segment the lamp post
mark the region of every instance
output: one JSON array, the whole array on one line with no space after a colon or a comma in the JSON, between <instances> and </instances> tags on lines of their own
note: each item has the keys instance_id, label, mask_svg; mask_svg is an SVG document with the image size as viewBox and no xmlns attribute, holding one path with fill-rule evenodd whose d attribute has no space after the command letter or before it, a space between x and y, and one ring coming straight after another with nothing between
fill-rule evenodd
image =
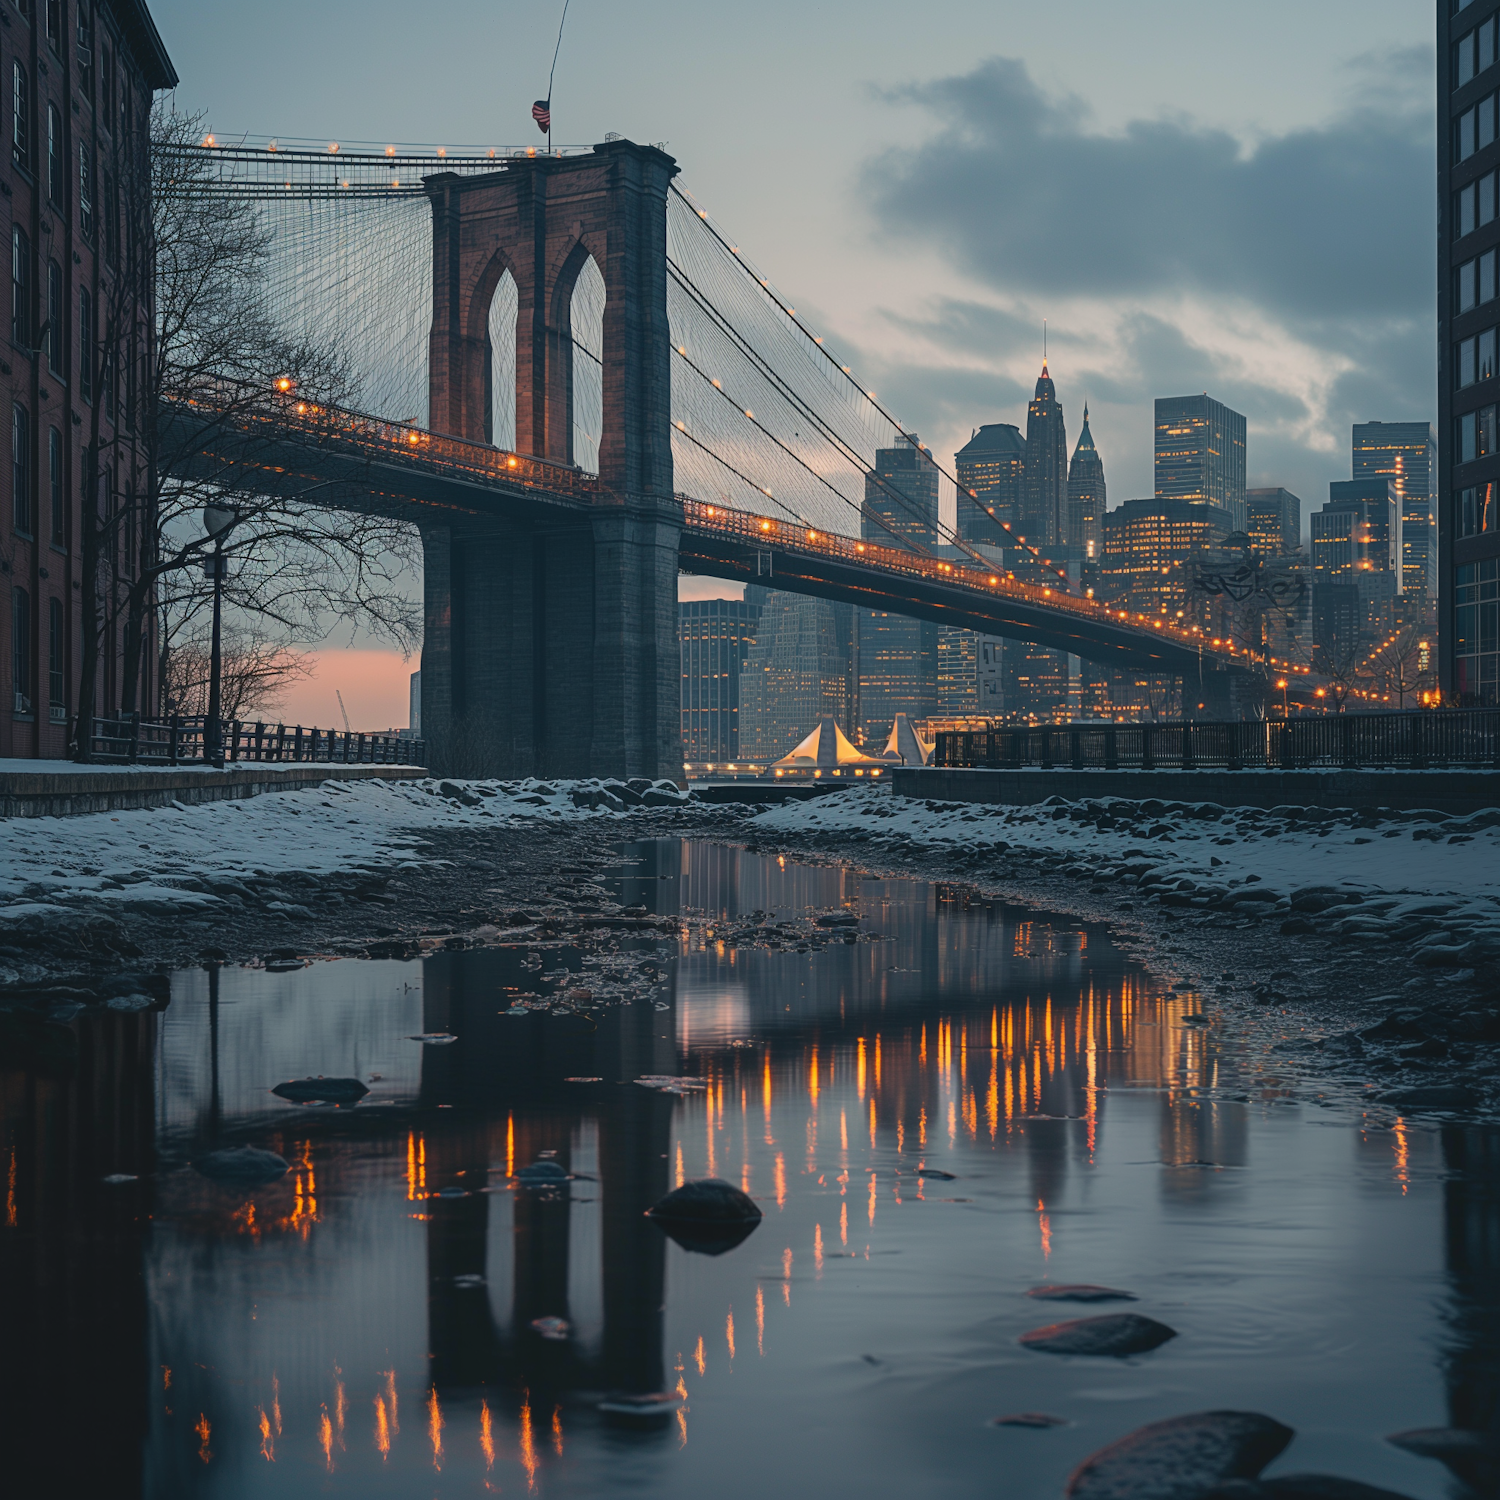
<instances>
[{"instance_id":1,"label":"lamp post","mask_svg":"<svg viewBox=\"0 0 1500 1500\"><path fill-rule=\"evenodd\" d=\"M204 507L203 519L206 532L213 542L213 552L205 563L205 571L212 580L213 596L209 695L204 730L204 757L206 762L218 768L224 766L224 756L221 717L221 683L222 673L221 640L222 584L228 568L223 550L224 539L238 518L237 512L229 506L211 504Z\"/></svg>"}]
</instances>

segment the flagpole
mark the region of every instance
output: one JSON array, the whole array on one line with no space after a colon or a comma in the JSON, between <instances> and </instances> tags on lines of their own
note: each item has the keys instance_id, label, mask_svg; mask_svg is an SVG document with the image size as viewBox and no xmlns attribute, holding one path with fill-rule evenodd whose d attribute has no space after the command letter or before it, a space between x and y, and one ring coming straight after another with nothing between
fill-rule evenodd
<instances>
[{"instance_id":1,"label":"flagpole","mask_svg":"<svg viewBox=\"0 0 1500 1500\"><path fill-rule=\"evenodd\" d=\"M549 72L549 81L547 95L548 117L548 156L552 156L551 102L554 77L570 0L564 0L562 15L560 19L559 29L552 66Z\"/></svg>"}]
</instances>

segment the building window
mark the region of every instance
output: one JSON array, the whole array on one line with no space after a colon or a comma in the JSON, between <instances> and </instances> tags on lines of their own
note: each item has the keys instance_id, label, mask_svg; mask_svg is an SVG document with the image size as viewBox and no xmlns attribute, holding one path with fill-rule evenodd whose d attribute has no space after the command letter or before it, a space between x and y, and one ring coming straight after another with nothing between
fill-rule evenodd
<instances>
[{"instance_id":1,"label":"building window","mask_svg":"<svg viewBox=\"0 0 1500 1500\"><path fill-rule=\"evenodd\" d=\"M60 546L64 544L66 535L65 492L63 469L63 449L61 433L55 426L49 429L49 476L52 543Z\"/></svg>"},{"instance_id":2,"label":"building window","mask_svg":"<svg viewBox=\"0 0 1500 1500\"><path fill-rule=\"evenodd\" d=\"M64 17L62 0L46 0L46 30L47 40L54 53L61 55L63 44Z\"/></svg>"},{"instance_id":3,"label":"building window","mask_svg":"<svg viewBox=\"0 0 1500 1500\"><path fill-rule=\"evenodd\" d=\"M76 33L80 86L86 97L92 101L93 93L93 68L92 33L87 9L81 3L78 8Z\"/></svg>"},{"instance_id":4,"label":"building window","mask_svg":"<svg viewBox=\"0 0 1500 1500\"><path fill-rule=\"evenodd\" d=\"M111 265L117 264L119 241L119 215L114 180L111 173L105 170L102 174L102 184L106 258ZM1493 252L1491 252L1491 279L1493 283Z\"/></svg>"},{"instance_id":5,"label":"building window","mask_svg":"<svg viewBox=\"0 0 1500 1500\"><path fill-rule=\"evenodd\" d=\"M30 633L31 621L29 596L24 588L15 587L12 596L12 658L13 704L15 713L31 713L31 640Z\"/></svg>"},{"instance_id":6,"label":"building window","mask_svg":"<svg viewBox=\"0 0 1500 1500\"><path fill-rule=\"evenodd\" d=\"M1456 346L1457 353L1456 362L1456 385L1461 389L1475 383L1476 338L1461 340Z\"/></svg>"},{"instance_id":7,"label":"building window","mask_svg":"<svg viewBox=\"0 0 1500 1500\"><path fill-rule=\"evenodd\" d=\"M1496 250L1491 250L1478 257L1478 300L1481 304L1493 300L1496 294Z\"/></svg>"},{"instance_id":8,"label":"building window","mask_svg":"<svg viewBox=\"0 0 1500 1500\"><path fill-rule=\"evenodd\" d=\"M62 602L53 596L49 599L48 612L49 718L55 723L66 719L66 642Z\"/></svg>"},{"instance_id":9,"label":"building window","mask_svg":"<svg viewBox=\"0 0 1500 1500\"><path fill-rule=\"evenodd\" d=\"M94 386L95 342L93 299L88 289L84 288L80 290L80 367L79 390L84 401L92 402Z\"/></svg>"},{"instance_id":10,"label":"building window","mask_svg":"<svg viewBox=\"0 0 1500 1500\"><path fill-rule=\"evenodd\" d=\"M1477 226L1476 214L1477 200L1477 182L1463 188L1455 196L1454 218L1455 238L1461 238L1472 232Z\"/></svg>"},{"instance_id":11,"label":"building window","mask_svg":"<svg viewBox=\"0 0 1500 1500\"><path fill-rule=\"evenodd\" d=\"M13 403L12 447L13 521L15 531L28 535L32 533L30 438L29 416L25 407L18 403Z\"/></svg>"},{"instance_id":12,"label":"building window","mask_svg":"<svg viewBox=\"0 0 1500 1500\"><path fill-rule=\"evenodd\" d=\"M55 105L48 103L47 173L47 189L49 202L55 207L61 207L63 192L61 151L62 147L62 131L60 115Z\"/></svg>"},{"instance_id":13,"label":"building window","mask_svg":"<svg viewBox=\"0 0 1500 1500\"><path fill-rule=\"evenodd\" d=\"M1456 443L1459 463L1466 463L1493 454L1496 450L1496 407L1488 406L1477 411L1463 414L1456 421Z\"/></svg>"},{"instance_id":14,"label":"building window","mask_svg":"<svg viewBox=\"0 0 1500 1500\"><path fill-rule=\"evenodd\" d=\"M1459 266L1455 275L1455 294L1456 312L1461 313L1469 310L1477 305L1477 274L1478 264L1476 260L1470 260Z\"/></svg>"},{"instance_id":15,"label":"building window","mask_svg":"<svg viewBox=\"0 0 1500 1500\"><path fill-rule=\"evenodd\" d=\"M1491 559L1458 567L1455 571L1455 684L1460 702L1466 706L1492 706L1500 701L1500 559Z\"/></svg>"},{"instance_id":16,"label":"building window","mask_svg":"<svg viewBox=\"0 0 1500 1500\"><path fill-rule=\"evenodd\" d=\"M91 240L93 236L92 176L90 151L86 144L80 143L79 150L79 203L81 231L85 238Z\"/></svg>"},{"instance_id":17,"label":"building window","mask_svg":"<svg viewBox=\"0 0 1500 1500\"><path fill-rule=\"evenodd\" d=\"M30 339L29 300L29 269L30 249L28 237L19 225L13 225L12 250L12 338L15 343L29 350L31 346Z\"/></svg>"},{"instance_id":18,"label":"building window","mask_svg":"<svg viewBox=\"0 0 1500 1500\"><path fill-rule=\"evenodd\" d=\"M1492 482L1461 489L1455 493L1455 532L1460 539L1500 531L1500 515L1497 511L1497 486Z\"/></svg>"},{"instance_id":19,"label":"building window","mask_svg":"<svg viewBox=\"0 0 1500 1500\"><path fill-rule=\"evenodd\" d=\"M48 365L51 374L60 380L64 379L64 329L63 276L61 267L56 261L48 260L48 283L46 345Z\"/></svg>"},{"instance_id":20,"label":"building window","mask_svg":"<svg viewBox=\"0 0 1500 1500\"><path fill-rule=\"evenodd\" d=\"M1475 32L1470 32L1453 44L1453 67L1455 87L1461 87L1476 76L1477 38Z\"/></svg>"},{"instance_id":21,"label":"building window","mask_svg":"<svg viewBox=\"0 0 1500 1500\"><path fill-rule=\"evenodd\" d=\"M1493 378L1496 373L1496 329L1492 328L1482 332L1478 337L1478 345L1476 378L1481 381Z\"/></svg>"},{"instance_id":22,"label":"building window","mask_svg":"<svg viewBox=\"0 0 1500 1500\"><path fill-rule=\"evenodd\" d=\"M30 170L29 111L29 78L19 60L13 62L13 158L17 166Z\"/></svg>"}]
</instances>

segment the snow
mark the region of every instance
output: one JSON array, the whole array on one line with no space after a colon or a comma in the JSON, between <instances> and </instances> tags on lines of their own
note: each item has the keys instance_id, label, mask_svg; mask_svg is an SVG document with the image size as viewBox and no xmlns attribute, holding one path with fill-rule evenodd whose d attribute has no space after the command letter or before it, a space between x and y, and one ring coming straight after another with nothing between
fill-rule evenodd
<instances>
[{"instance_id":1,"label":"snow","mask_svg":"<svg viewBox=\"0 0 1500 1500\"><path fill-rule=\"evenodd\" d=\"M577 805L598 798L604 782L392 781L375 778L358 781L325 780L320 786L251 798L73 816L0 820L0 937L8 924L48 922L78 909L119 916L126 910L166 913L212 912L224 906L213 887L229 893L242 878L303 872L312 876L418 867L422 833L589 819L626 819L630 813Z\"/></svg>"},{"instance_id":2,"label":"snow","mask_svg":"<svg viewBox=\"0 0 1500 1500\"><path fill-rule=\"evenodd\" d=\"M1386 916L1416 914L1425 897L1450 897L1442 911L1500 923L1500 809L1455 818L1431 811L1337 812L1318 809L1270 810L1105 798L1022 806L933 802L895 797L888 786L867 786L773 808L753 819L752 827L806 837L825 832L845 836L854 833L947 851L1031 855L1059 861L1069 856L1094 869L1128 868L1167 882L1190 881L1195 889L1253 887L1283 897L1320 885L1382 897L1412 896L1412 901L1391 901Z\"/></svg>"}]
</instances>

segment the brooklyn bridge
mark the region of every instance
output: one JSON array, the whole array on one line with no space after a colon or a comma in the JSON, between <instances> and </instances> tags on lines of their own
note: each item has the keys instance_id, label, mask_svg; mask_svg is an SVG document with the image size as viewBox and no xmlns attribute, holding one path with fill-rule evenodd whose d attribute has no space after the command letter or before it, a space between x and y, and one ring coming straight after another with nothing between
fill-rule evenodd
<instances>
[{"instance_id":1,"label":"brooklyn bridge","mask_svg":"<svg viewBox=\"0 0 1500 1500\"><path fill-rule=\"evenodd\" d=\"M448 156L216 143L189 150L198 188L208 164L214 193L254 204L271 237L277 316L302 337L326 341L354 368L359 408L332 404L284 379L260 391L229 380L200 380L163 415L184 468L241 493L316 495L320 504L392 514L419 528L424 554L423 721L434 747L480 744L489 774L672 776L681 770L677 573L686 569L1036 643L1110 666L1183 677L1208 714L1224 715L1231 676L1249 668L1244 654L1193 629L1103 606L1071 586L1062 570L1023 538L986 556L945 527L938 547L883 519L873 528L866 498L878 450L915 440L676 180L679 167L662 149L616 138L588 148ZM909 503L893 491L878 509L887 517Z\"/></svg>"}]
</instances>

